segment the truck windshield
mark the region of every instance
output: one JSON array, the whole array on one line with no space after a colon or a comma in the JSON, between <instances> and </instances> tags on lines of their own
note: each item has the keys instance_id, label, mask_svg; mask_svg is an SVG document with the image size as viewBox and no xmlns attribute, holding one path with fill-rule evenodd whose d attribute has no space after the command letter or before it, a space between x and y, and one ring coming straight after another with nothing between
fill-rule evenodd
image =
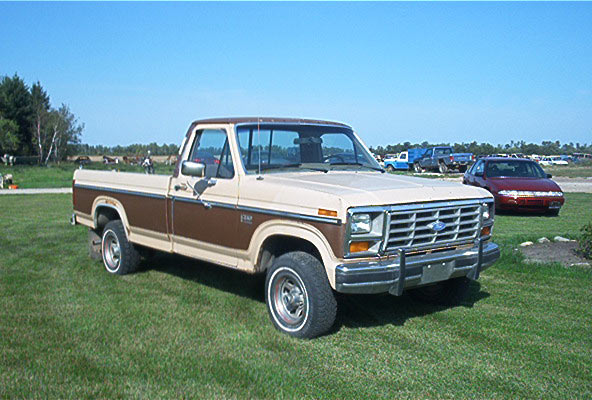
<instances>
[{"instance_id":1,"label":"truck windshield","mask_svg":"<svg viewBox=\"0 0 592 400\"><path fill-rule=\"evenodd\" d=\"M438 155L447 155L452 153L452 149L450 148L436 148L435 150L435 154Z\"/></svg>"},{"instance_id":2,"label":"truck windshield","mask_svg":"<svg viewBox=\"0 0 592 400\"><path fill-rule=\"evenodd\" d=\"M326 125L260 124L249 124L237 126L237 138L244 167L248 174L280 172L299 170L308 171L313 170L327 172L333 170L373 170L384 171L381 167L356 138L350 128Z\"/></svg>"}]
</instances>

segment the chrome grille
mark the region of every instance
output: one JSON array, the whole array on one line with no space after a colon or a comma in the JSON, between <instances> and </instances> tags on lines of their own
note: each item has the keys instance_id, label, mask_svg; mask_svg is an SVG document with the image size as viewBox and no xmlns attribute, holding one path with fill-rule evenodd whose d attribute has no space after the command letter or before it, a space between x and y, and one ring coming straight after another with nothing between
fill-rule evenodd
<instances>
[{"instance_id":1,"label":"chrome grille","mask_svg":"<svg viewBox=\"0 0 592 400\"><path fill-rule=\"evenodd\" d=\"M427 204L406 207L400 210L395 209L389 212L390 221L386 247L386 252L402 248L430 248L472 241L477 237L480 226L480 203L469 204L464 203L456 205L451 201L443 206L441 202L438 206ZM446 224L445 228L437 233L429 225L437 222L442 222Z\"/></svg>"}]
</instances>

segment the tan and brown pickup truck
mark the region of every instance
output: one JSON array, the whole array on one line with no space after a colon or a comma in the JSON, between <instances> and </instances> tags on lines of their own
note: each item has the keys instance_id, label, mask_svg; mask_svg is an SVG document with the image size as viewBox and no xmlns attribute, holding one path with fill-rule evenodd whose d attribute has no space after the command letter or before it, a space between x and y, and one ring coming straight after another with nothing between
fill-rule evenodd
<instances>
[{"instance_id":1,"label":"tan and brown pickup truck","mask_svg":"<svg viewBox=\"0 0 592 400\"><path fill-rule=\"evenodd\" d=\"M333 326L337 307L335 293L389 293L400 296L406 289L429 301L456 302L466 292L469 282L478 278L480 272L494 263L501 255L498 246L490 241L494 215L492 195L483 189L450 182L387 174L378 164L352 128L340 123L313 120L268 118L224 118L194 121L190 127L181 146L175 172L171 176L84 170L75 171L73 186L73 222L89 226L91 252L101 256L108 273L125 274L135 271L144 248L179 254L251 273L266 273L265 298L272 322L280 330L293 336L310 338L323 334Z\"/></svg>"}]
</instances>

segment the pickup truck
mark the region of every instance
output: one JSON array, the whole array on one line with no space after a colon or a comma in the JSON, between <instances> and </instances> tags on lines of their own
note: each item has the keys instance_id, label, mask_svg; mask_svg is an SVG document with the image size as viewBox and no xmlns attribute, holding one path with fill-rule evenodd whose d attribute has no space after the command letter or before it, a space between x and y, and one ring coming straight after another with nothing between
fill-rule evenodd
<instances>
[{"instance_id":1,"label":"pickup truck","mask_svg":"<svg viewBox=\"0 0 592 400\"><path fill-rule=\"evenodd\" d=\"M251 273L265 273L265 300L272 324L282 332L299 338L311 338L326 333L333 325L337 311L336 293L389 293L397 296L408 290L428 302L458 302L467 290L469 283L499 258L500 250L490 239L494 218L493 197L487 190L457 183L386 174L354 131L345 124L317 120L262 118L221 118L195 121L191 124L181 145L177 164L172 176L77 169L74 174L72 223L89 226L90 255L101 259L108 273L121 275L134 272L142 256L156 250L182 255Z\"/></svg>"},{"instance_id":2,"label":"pickup truck","mask_svg":"<svg viewBox=\"0 0 592 400\"><path fill-rule=\"evenodd\" d=\"M415 172L421 173L427 170L437 171L444 174L452 170L457 170L462 173L463 173L467 170L468 166L474 162L474 156L470 153L453 153L452 147L436 147L426 149L422 156L413 161L413 165Z\"/></svg>"}]
</instances>

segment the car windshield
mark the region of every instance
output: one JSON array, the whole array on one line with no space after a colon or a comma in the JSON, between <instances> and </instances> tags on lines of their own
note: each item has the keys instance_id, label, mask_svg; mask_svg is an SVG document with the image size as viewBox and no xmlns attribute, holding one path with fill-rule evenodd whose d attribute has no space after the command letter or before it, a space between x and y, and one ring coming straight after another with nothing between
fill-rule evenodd
<instances>
[{"instance_id":1,"label":"car windshield","mask_svg":"<svg viewBox=\"0 0 592 400\"><path fill-rule=\"evenodd\" d=\"M496 177L516 177L539 178L545 178L546 174L538 164L534 162L513 160L504 161L489 161L487 164L486 173L487 177L493 178Z\"/></svg>"},{"instance_id":2,"label":"car windshield","mask_svg":"<svg viewBox=\"0 0 592 400\"><path fill-rule=\"evenodd\" d=\"M243 164L248 174L276 172L282 172L298 170L308 171L313 170L325 172L336 170L371 170L384 171L378 163L358 140L351 129L345 127L326 125L274 124L249 124L237 126L237 136Z\"/></svg>"}]
</instances>

